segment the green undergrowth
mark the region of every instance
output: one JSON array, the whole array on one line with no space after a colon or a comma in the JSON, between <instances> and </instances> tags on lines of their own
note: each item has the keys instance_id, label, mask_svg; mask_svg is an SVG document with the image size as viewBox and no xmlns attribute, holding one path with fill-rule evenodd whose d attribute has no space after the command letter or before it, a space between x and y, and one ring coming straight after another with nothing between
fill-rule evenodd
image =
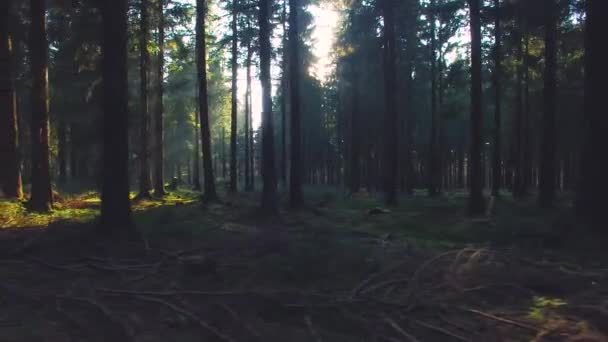
<instances>
[{"instance_id":1,"label":"green undergrowth","mask_svg":"<svg viewBox=\"0 0 608 342\"><path fill-rule=\"evenodd\" d=\"M566 238L574 225L568 196L560 197L556 210L542 211L537 208L533 195L527 200L515 199L505 192L494 203L491 215L478 218L470 218L466 215L467 193L462 191L450 192L431 198L423 191L418 191L412 196L401 195L398 206L386 207L383 202L382 194L365 192L350 195L336 188L322 187L306 187L306 208L296 212L287 210L284 195L282 199L281 220L274 223L284 226L286 231L306 232L333 239L345 240L369 237L390 240L409 240L434 246L450 248L470 244L507 245L515 243L543 244L548 241L557 244L560 237ZM264 227L255 217L258 207L259 194L243 193L230 196L222 194L223 203L213 204L200 203L200 193L178 189L159 199L135 200L135 193L131 193L134 222L145 235L207 236L221 234L227 224L236 223L248 229L259 229ZM0 228L43 227L53 223L66 221L80 223L92 222L99 214L101 201L98 192L90 191L78 194L61 194L52 211L46 214L29 212L24 202L0 201Z\"/></svg>"}]
</instances>

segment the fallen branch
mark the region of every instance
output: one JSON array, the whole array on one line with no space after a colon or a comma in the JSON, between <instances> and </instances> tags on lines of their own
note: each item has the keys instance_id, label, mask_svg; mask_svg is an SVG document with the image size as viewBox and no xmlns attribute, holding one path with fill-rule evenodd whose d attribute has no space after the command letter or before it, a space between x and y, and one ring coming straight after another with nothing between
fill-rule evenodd
<instances>
[{"instance_id":1,"label":"fallen branch","mask_svg":"<svg viewBox=\"0 0 608 342\"><path fill-rule=\"evenodd\" d=\"M505 318L497 316L477 310L473 309L463 309L464 311L472 313L486 318L514 326L525 329L535 332L539 332L539 329L533 326L523 323L515 321Z\"/></svg>"},{"instance_id":2,"label":"fallen branch","mask_svg":"<svg viewBox=\"0 0 608 342\"><path fill-rule=\"evenodd\" d=\"M304 319L312 337L314 338L316 342L323 342L323 341L319 333L315 328L310 317L311 316L305 316L305 318Z\"/></svg>"},{"instance_id":3,"label":"fallen branch","mask_svg":"<svg viewBox=\"0 0 608 342\"><path fill-rule=\"evenodd\" d=\"M223 341L232 342L236 342L235 340L219 331L208 323L204 321L196 315L190 311L186 310L166 301L157 298L142 296L136 296L132 298L142 301L150 302L160 304L167 307L180 314L187 317L193 321L197 323L203 328L210 332L218 338Z\"/></svg>"},{"instance_id":4,"label":"fallen branch","mask_svg":"<svg viewBox=\"0 0 608 342\"><path fill-rule=\"evenodd\" d=\"M471 340L456 334L446 329L441 328L425 322L417 320L412 320L412 322L416 324L429 329L440 333L454 338L458 340L467 342Z\"/></svg>"},{"instance_id":5,"label":"fallen branch","mask_svg":"<svg viewBox=\"0 0 608 342\"><path fill-rule=\"evenodd\" d=\"M81 267L85 264L81 264L69 265L70 266L52 264L37 258L31 257L30 257L26 259L28 260L50 268L53 269L61 271L76 272L81 272L81 270L75 268L77 267Z\"/></svg>"},{"instance_id":6,"label":"fallen branch","mask_svg":"<svg viewBox=\"0 0 608 342\"><path fill-rule=\"evenodd\" d=\"M398 332L408 340L408 341L413 342L420 342L418 339L406 331L401 327L392 319L384 314L384 321L389 324L392 328Z\"/></svg>"},{"instance_id":7,"label":"fallen branch","mask_svg":"<svg viewBox=\"0 0 608 342\"><path fill-rule=\"evenodd\" d=\"M219 305L226 311L237 321L243 325L248 332L260 339L262 339L262 337L256 330L251 327L251 325L246 322L232 309L227 305L223 303Z\"/></svg>"},{"instance_id":8,"label":"fallen branch","mask_svg":"<svg viewBox=\"0 0 608 342\"><path fill-rule=\"evenodd\" d=\"M121 329L119 332L121 340L128 341L134 341L132 330L125 326L121 320L117 319L109 309L102 304L94 300L86 298L66 296L59 296L55 296L56 299L64 300L68 300L85 304L95 308L100 313L110 322Z\"/></svg>"},{"instance_id":9,"label":"fallen branch","mask_svg":"<svg viewBox=\"0 0 608 342\"><path fill-rule=\"evenodd\" d=\"M359 291L359 294L367 294L383 288L395 285L397 285L409 282L409 278L400 278L402 279L397 279L384 281L368 287Z\"/></svg>"}]
</instances>

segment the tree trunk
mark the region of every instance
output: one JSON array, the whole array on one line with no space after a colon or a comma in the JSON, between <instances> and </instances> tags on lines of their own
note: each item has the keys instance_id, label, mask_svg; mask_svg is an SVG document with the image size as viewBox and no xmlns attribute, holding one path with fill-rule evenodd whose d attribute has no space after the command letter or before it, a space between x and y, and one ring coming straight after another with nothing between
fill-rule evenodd
<instances>
[{"instance_id":1,"label":"tree trunk","mask_svg":"<svg viewBox=\"0 0 608 342\"><path fill-rule=\"evenodd\" d=\"M360 145L359 126L358 102L359 98L358 91L358 73L355 64L354 56L351 56L352 60L352 94L351 123L350 142L351 146L350 151L350 182L349 180L350 191L352 194L356 193L360 190L361 182L360 178L361 174L360 165Z\"/></svg>"},{"instance_id":2,"label":"tree trunk","mask_svg":"<svg viewBox=\"0 0 608 342\"><path fill-rule=\"evenodd\" d=\"M226 164L227 166L226 159L226 153L225 138L226 132L225 134L225 129L226 128L222 127L221 136L221 145L220 143L221 149L221 156L222 176L222 180L225 181L226 179Z\"/></svg>"},{"instance_id":3,"label":"tree trunk","mask_svg":"<svg viewBox=\"0 0 608 342\"><path fill-rule=\"evenodd\" d=\"M394 4L393 0L382 0L382 13L384 20L384 68L385 102L386 109L385 120L385 132L384 163L383 167L384 173L384 182L385 200L388 205L396 205L398 200L397 198L398 174L398 118L396 106L396 93L397 89L395 76L396 72L396 46L394 15Z\"/></svg>"},{"instance_id":4,"label":"tree trunk","mask_svg":"<svg viewBox=\"0 0 608 342\"><path fill-rule=\"evenodd\" d=\"M427 180L428 192L430 196L434 196L438 194L437 176L438 162L438 119L436 81L436 63L437 65L436 56L436 15L435 17L436 5L435 0L431 0L430 7L431 12L430 17L431 41L430 45L431 53L430 61L431 65L430 69L431 87L430 105L431 111L431 125L428 160Z\"/></svg>"},{"instance_id":5,"label":"tree trunk","mask_svg":"<svg viewBox=\"0 0 608 342\"><path fill-rule=\"evenodd\" d=\"M412 8L408 16L409 20L407 24L408 25L406 43L406 92L405 97L406 101L405 106L406 116L405 120L406 124L405 131L405 148L404 155L406 159L404 168L405 174L405 192L411 195L414 193L415 179L414 162L414 127L416 120L415 115L415 111L413 110L414 86L413 72L416 55L417 39L417 31L416 27L418 8ZM418 7L418 2L415 0L414 5Z\"/></svg>"},{"instance_id":6,"label":"tree trunk","mask_svg":"<svg viewBox=\"0 0 608 342\"><path fill-rule=\"evenodd\" d=\"M200 141L199 128L200 124L199 111L199 107L197 104L195 111L195 121L194 138L195 142L194 146L193 169L193 191L201 191L202 189L200 179ZM196 83L197 87L195 98L198 104L198 79Z\"/></svg>"},{"instance_id":7,"label":"tree trunk","mask_svg":"<svg viewBox=\"0 0 608 342\"><path fill-rule=\"evenodd\" d=\"M514 142L512 147L513 175L513 193L514 197L523 197L525 194L525 190L523 178L524 174L523 169L522 145L523 131L523 89L524 67L525 62L524 55L524 51L522 45L521 14L518 10L516 25L518 26L516 29L516 41L517 45L516 49L517 69L515 77L516 77L515 101L514 138Z\"/></svg>"},{"instance_id":8,"label":"tree trunk","mask_svg":"<svg viewBox=\"0 0 608 342\"><path fill-rule=\"evenodd\" d=\"M128 38L127 27L127 0L116 0L111 2L103 2L102 12L103 18L103 59L102 63L103 75L103 110L104 114L103 129L103 152L101 223L106 230L116 233L124 233L123 229L132 226L129 196L128 152L128 115L127 62L127 42ZM127 232L133 232L130 228Z\"/></svg>"},{"instance_id":9,"label":"tree trunk","mask_svg":"<svg viewBox=\"0 0 608 342\"><path fill-rule=\"evenodd\" d=\"M140 9L140 40L139 42L140 54L140 131L139 180L139 189L138 198L150 198L150 169L148 160L149 154L148 146L149 140L148 83L148 79L150 55L148 50L149 34L149 25L147 0L141 0Z\"/></svg>"},{"instance_id":10,"label":"tree trunk","mask_svg":"<svg viewBox=\"0 0 608 342\"><path fill-rule=\"evenodd\" d=\"M196 51L197 77L199 85L199 107L201 130L203 157L204 187L204 198L208 201L214 201L218 199L215 184L215 179L213 174L213 170L211 148L211 139L210 135L207 84L206 59L206 50L205 19L206 9L205 0L197 0L196 35Z\"/></svg>"},{"instance_id":11,"label":"tree trunk","mask_svg":"<svg viewBox=\"0 0 608 342\"><path fill-rule=\"evenodd\" d=\"M556 0L545 0L545 61L544 84L544 110L542 118L542 138L541 149L539 189L539 205L543 208L549 208L553 206L555 198L556 151L555 123L557 80L557 53L556 44L558 12L557 7Z\"/></svg>"},{"instance_id":12,"label":"tree trunk","mask_svg":"<svg viewBox=\"0 0 608 342\"><path fill-rule=\"evenodd\" d=\"M475 216L484 214L485 210L485 204L483 194L482 163L481 159L482 145L482 118L482 87L481 72L482 68L481 63L481 29L480 6L480 0L469 0L470 10L471 52L471 116L470 157L469 155L470 163L469 167L470 175L469 215Z\"/></svg>"},{"instance_id":13,"label":"tree trunk","mask_svg":"<svg viewBox=\"0 0 608 342\"><path fill-rule=\"evenodd\" d=\"M585 96L584 139L581 149L580 172L576 206L577 214L597 229L602 229L602 233L605 233L605 197L608 191L608 155L603 151L598 154L598 148L606 145L606 132L608 132L608 115L606 115L604 83L608 76L606 61L608 57L605 47L605 27L608 22L608 3L604 0L587 0L586 5L585 60Z\"/></svg>"},{"instance_id":14,"label":"tree trunk","mask_svg":"<svg viewBox=\"0 0 608 342\"><path fill-rule=\"evenodd\" d=\"M237 21L238 17L237 12L238 0L233 0L232 17L232 51L231 66L232 70L231 99L231 125L230 148L230 175L229 192L237 192L237 110L237 87L238 65L238 42Z\"/></svg>"},{"instance_id":15,"label":"tree trunk","mask_svg":"<svg viewBox=\"0 0 608 342\"><path fill-rule=\"evenodd\" d=\"M501 82L502 67L501 62L501 15L500 0L494 0L495 14L495 30L494 61L493 84L495 95L495 101L494 105L495 109L494 124L494 147L492 173L493 177L492 188L492 195L498 198L501 186L501 150L502 146L501 139L501 90L500 86Z\"/></svg>"},{"instance_id":16,"label":"tree trunk","mask_svg":"<svg viewBox=\"0 0 608 342\"><path fill-rule=\"evenodd\" d=\"M31 0L30 4L31 8L30 56L32 79L32 92L31 105L32 113L31 124L32 172L30 205L32 210L39 211L50 211L52 204L52 193L50 175L49 136L49 121L48 54L48 46L46 30L45 0Z\"/></svg>"},{"instance_id":17,"label":"tree trunk","mask_svg":"<svg viewBox=\"0 0 608 342\"><path fill-rule=\"evenodd\" d=\"M299 7L298 0L289 0L289 70L290 80L289 84L291 109L290 126L290 135L291 139L290 144L290 185L289 200L291 208L296 208L301 206L303 202L301 185L302 181L301 138L300 90L299 89L301 68L299 62L299 52L300 40L298 22L298 15Z\"/></svg>"},{"instance_id":18,"label":"tree trunk","mask_svg":"<svg viewBox=\"0 0 608 342\"><path fill-rule=\"evenodd\" d=\"M11 0L5 0L0 3L0 140L0 177L0 187L5 197L10 198L19 199L23 197L21 176L19 164L18 128L17 111L17 101L13 71L13 53L11 37L9 30L9 11L11 7Z\"/></svg>"},{"instance_id":19,"label":"tree trunk","mask_svg":"<svg viewBox=\"0 0 608 342\"><path fill-rule=\"evenodd\" d=\"M278 212L277 193L277 184L274 153L274 140L272 106L271 81L270 69L271 59L271 45L270 38L272 29L269 21L271 13L271 0L259 0L259 12L258 19L259 23L260 65L260 79L262 87L262 104L263 108L262 115L262 174L263 180L262 209L265 213L272 214Z\"/></svg>"},{"instance_id":20,"label":"tree trunk","mask_svg":"<svg viewBox=\"0 0 608 342\"><path fill-rule=\"evenodd\" d=\"M163 167L164 161L164 136L163 138L164 130L163 118L164 106L163 97L164 89L163 84L164 76L164 55L165 27L164 10L165 0L158 0L158 13L159 17L158 32L158 45L159 49L158 56L158 63L157 94L157 107L154 112L154 137L152 149L153 153L153 178L154 196L161 197L165 195L164 182L164 171Z\"/></svg>"},{"instance_id":21,"label":"tree trunk","mask_svg":"<svg viewBox=\"0 0 608 342\"><path fill-rule=\"evenodd\" d=\"M64 184L67 180L67 133L65 119L63 118L58 118L57 127L57 152L58 174L58 180L60 184Z\"/></svg>"},{"instance_id":22,"label":"tree trunk","mask_svg":"<svg viewBox=\"0 0 608 342\"><path fill-rule=\"evenodd\" d=\"M287 114L287 107L290 88L289 87L289 73L287 69L290 65L288 56L289 52L287 34L288 36L286 24L288 19L287 16L287 4L288 0L284 0L282 8L282 18L283 40L282 45L284 50L283 53L282 67L283 73L281 79L281 87L282 91L281 104L281 161L281 169L280 174L281 180L286 186L287 182ZM289 19L291 21L291 15ZM291 30L290 26L289 30Z\"/></svg>"},{"instance_id":23,"label":"tree trunk","mask_svg":"<svg viewBox=\"0 0 608 342\"><path fill-rule=\"evenodd\" d=\"M252 181L253 177L253 172L252 163L253 157L252 148L251 113L250 103L251 99L251 74L252 50L251 37L248 37L247 44L246 73L245 111L245 191L253 191L253 185ZM248 31L249 33L249 26Z\"/></svg>"}]
</instances>

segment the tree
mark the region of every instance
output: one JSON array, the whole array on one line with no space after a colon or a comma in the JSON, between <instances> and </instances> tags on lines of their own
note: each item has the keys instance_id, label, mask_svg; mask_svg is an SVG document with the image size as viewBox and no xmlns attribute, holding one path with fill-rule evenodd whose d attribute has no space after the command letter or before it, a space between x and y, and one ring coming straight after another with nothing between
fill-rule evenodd
<instances>
[{"instance_id":1,"label":"tree","mask_svg":"<svg viewBox=\"0 0 608 342\"><path fill-rule=\"evenodd\" d=\"M471 115L470 120L471 124L470 149L470 153L469 157L470 161L469 169L470 181L469 206L469 214L473 216L483 214L485 209L483 193L482 166L481 158L482 140L482 86L481 73L482 69L481 62L481 31L480 0L468 0L470 9L471 52Z\"/></svg>"},{"instance_id":2,"label":"tree","mask_svg":"<svg viewBox=\"0 0 608 342\"><path fill-rule=\"evenodd\" d=\"M604 199L608 190L608 155L600 148L605 146L605 136L608 131L608 117L606 113L604 87L605 81L608 77L608 68L606 62L608 55L604 46L605 42L604 37L605 27L608 22L608 2L601 0L587 0L586 5L585 52L585 106L583 142L581 146L580 177L577 196L576 209L578 215L599 229L605 229L605 203Z\"/></svg>"},{"instance_id":3,"label":"tree","mask_svg":"<svg viewBox=\"0 0 608 342\"><path fill-rule=\"evenodd\" d=\"M384 189L386 196L386 203L389 205L397 205L398 171L398 119L396 105L396 94L397 88L395 76L396 70L396 46L393 0L380 0L382 7L382 13L384 20L384 87L386 105L385 124L385 135L384 182Z\"/></svg>"},{"instance_id":4,"label":"tree","mask_svg":"<svg viewBox=\"0 0 608 342\"><path fill-rule=\"evenodd\" d=\"M13 63L13 50L11 34L9 27L9 14L12 2L8 0L0 2L0 140L0 164L3 165L0 171L0 188L6 197L11 198L19 199L23 196L18 151L18 135L17 102L12 65Z\"/></svg>"},{"instance_id":5,"label":"tree","mask_svg":"<svg viewBox=\"0 0 608 342\"><path fill-rule=\"evenodd\" d=\"M262 176L263 180L262 203L262 210L267 214L273 214L278 211L277 194L277 184L274 153L274 132L272 118L272 107L271 80L270 70L271 56L271 47L270 38L272 29L269 21L271 5L271 0L259 0L259 6L258 21L259 25L260 67L260 79L262 87Z\"/></svg>"},{"instance_id":6,"label":"tree","mask_svg":"<svg viewBox=\"0 0 608 342\"><path fill-rule=\"evenodd\" d=\"M197 0L196 17L196 54L197 78L199 89L198 95L202 145L203 157L204 187L204 198L208 201L214 201L218 200L215 184L212 161L209 113L207 87L206 54L205 16L206 12L206 7L205 0Z\"/></svg>"},{"instance_id":7,"label":"tree","mask_svg":"<svg viewBox=\"0 0 608 342\"><path fill-rule=\"evenodd\" d=\"M247 37L247 54L245 63L246 71L246 82L245 105L245 175L246 179L245 188L246 191L253 191L254 187L253 143L253 138L251 104L251 70L253 50L252 45L251 28L248 24Z\"/></svg>"},{"instance_id":8,"label":"tree","mask_svg":"<svg viewBox=\"0 0 608 342\"><path fill-rule=\"evenodd\" d=\"M232 48L231 67L232 71L231 88L231 132L230 141L230 175L229 192L237 192L237 112L237 88L238 66L238 32L237 28L238 12L238 0L233 0L232 7L232 21L231 25L232 31Z\"/></svg>"},{"instance_id":9,"label":"tree","mask_svg":"<svg viewBox=\"0 0 608 342\"><path fill-rule=\"evenodd\" d=\"M141 0L140 7L140 39L139 43L140 53L140 143L140 152L139 159L140 163L139 188L139 194L136 196L141 199L150 198L150 171L148 159L149 153L148 147L149 137L149 123L148 100L148 79L150 55L148 50L149 34L148 9L147 0Z\"/></svg>"},{"instance_id":10,"label":"tree","mask_svg":"<svg viewBox=\"0 0 608 342\"><path fill-rule=\"evenodd\" d=\"M290 65L288 61L288 56L291 51L288 47L288 33L286 24L288 20L287 13L288 0L283 0L282 9L282 46L283 50L282 61L281 60L282 65L281 84L280 84L282 95L280 100L281 120L281 153L280 176L282 182L286 185L287 179L287 113L289 85L289 74L288 69Z\"/></svg>"},{"instance_id":11,"label":"tree","mask_svg":"<svg viewBox=\"0 0 608 342\"><path fill-rule=\"evenodd\" d=\"M545 60L544 83L544 109L542 119L542 131L541 154L539 177L539 205L543 208L552 208L555 197L556 171L555 170L556 159L555 118L556 109L557 75L557 27L558 13L556 0L544 0L545 8Z\"/></svg>"},{"instance_id":12,"label":"tree","mask_svg":"<svg viewBox=\"0 0 608 342\"><path fill-rule=\"evenodd\" d=\"M502 70L501 59L501 15L500 0L494 0L495 19L494 26L494 62L493 81L493 85L495 93L495 99L494 108L495 112L494 119L494 143L492 183L492 192L493 196L499 196L501 185L501 150L502 146L501 141L501 77Z\"/></svg>"},{"instance_id":13,"label":"tree","mask_svg":"<svg viewBox=\"0 0 608 342\"><path fill-rule=\"evenodd\" d=\"M31 126L32 168L32 179L30 205L32 210L39 211L49 211L53 203L50 173L49 138L49 100L48 77L48 48L46 26L46 8L44 0L31 0L30 4L31 16L30 47L30 55L32 79L32 90L31 107L32 111Z\"/></svg>"},{"instance_id":14,"label":"tree","mask_svg":"<svg viewBox=\"0 0 608 342\"><path fill-rule=\"evenodd\" d=\"M165 21L164 8L165 0L158 0L158 13L159 17L158 30L158 56L157 101L157 107L154 113L154 118L153 122L154 126L153 143L152 149L153 151L153 176L154 196L161 197L165 195L163 166L164 160L164 124L163 120L164 106L163 97L164 89L163 84L164 76L164 56L165 34Z\"/></svg>"},{"instance_id":15,"label":"tree","mask_svg":"<svg viewBox=\"0 0 608 342\"><path fill-rule=\"evenodd\" d=\"M200 181L200 136L199 134L200 130L199 125L200 117L199 113L200 109L198 105L198 96L195 96L196 102L195 108L194 143L194 154L193 161L194 165L193 170L193 191L201 191L202 189ZM196 92L198 95L198 82L196 82Z\"/></svg>"},{"instance_id":16,"label":"tree","mask_svg":"<svg viewBox=\"0 0 608 342\"><path fill-rule=\"evenodd\" d=\"M128 39L127 28L127 0L117 0L110 2L103 2L102 8L103 26L103 41L102 45L103 57L102 63L103 85L103 150L101 224L107 231L121 233L124 228L132 227L129 194L128 158L129 150L128 142L127 55L127 43ZM131 228L126 232L133 232Z\"/></svg>"},{"instance_id":17,"label":"tree","mask_svg":"<svg viewBox=\"0 0 608 342\"><path fill-rule=\"evenodd\" d=\"M301 144L301 119L300 96L300 65L299 50L300 42L298 16L299 9L298 0L289 0L289 37L288 41L289 45L289 73L290 79L289 83L291 115L290 120L290 135L291 139L290 144L290 206L293 208L301 207L303 201L301 185L302 181Z\"/></svg>"},{"instance_id":18,"label":"tree","mask_svg":"<svg viewBox=\"0 0 608 342\"><path fill-rule=\"evenodd\" d=\"M436 46L436 14L437 9L435 0L431 0L429 10L431 14L430 17L431 42L430 46L431 54L430 62L431 94L430 98L431 104L431 131L430 136L427 178L428 176L428 192L430 196L436 196L439 192L440 169L439 162L439 155L440 151L439 144L439 127L440 123L439 112L437 108L437 78L436 71L437 67Z\"/></svg>"}]
</instances>

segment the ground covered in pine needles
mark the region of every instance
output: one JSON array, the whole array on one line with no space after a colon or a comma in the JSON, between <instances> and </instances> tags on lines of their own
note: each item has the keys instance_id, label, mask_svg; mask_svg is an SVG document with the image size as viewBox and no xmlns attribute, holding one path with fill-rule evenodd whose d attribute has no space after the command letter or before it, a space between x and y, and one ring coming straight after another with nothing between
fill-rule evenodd
<instances>
[{"instance_id":1,"label":"ground covered in pine needles","mask_svg":"<svg viewBox=\"0 0 608 342\"><path fill-rule=\"evenodd\" d=\"M460 192L430 200L421 194L401 201L400 207L386 210L374 196L365 193L346 198L332 189L309 190L308 207L298 212L282 212L278 218L260 218L256 213L256 195L248 194L224 198L224 203L203 205L193 193L176 192L162 200L134 203L134 217L144 241L111 243L93 232L100 201L94 192L63 198L51 215L28 214L21 205L0 201L0 260L0 341L22 341L342 341L608 341L608 266L604 243L582 231L564 209L539 213L532 203L518 203L506 197L495 202L487 217L470 220L464 216L465 196Z\"/></svg>"}]
</instances>

